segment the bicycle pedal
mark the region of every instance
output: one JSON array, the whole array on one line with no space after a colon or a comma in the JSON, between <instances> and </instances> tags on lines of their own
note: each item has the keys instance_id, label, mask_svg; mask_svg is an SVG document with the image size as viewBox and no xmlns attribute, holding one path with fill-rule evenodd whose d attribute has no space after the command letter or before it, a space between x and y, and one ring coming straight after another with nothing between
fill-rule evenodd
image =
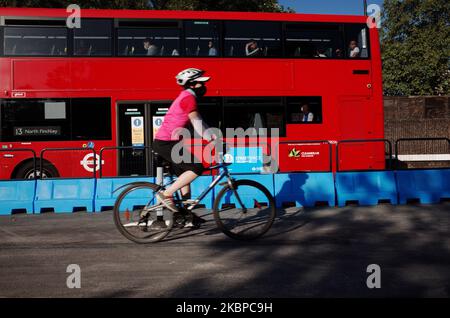
<instances>
[{"instance_id":1,"label":"bicycle pedal","mask_svg":"<svg viewBox=\"0 0 450 318\"><path fill-rule=\"evenodd\" d=\"M174 217L173 226L176 227L184 227L185 221L185 219L183 218L177 218L175 219Z\"/></svg>"},{"instance_id":2,"label":"bicycle pedal","mask_svg":"<svg viewBox=\"0 0 450 318\"><path fill-rule=\"evenodd\" d=\"M196 201L191 199L186 200L182 201L183 206L184 205L188 205L188 206L196 204Z\"/></svg>"},{"instance_id":3,"label":"bicycle pedal","mask_svg":"<svg viewBox=\"0 0 450 318\"><path fill-rule=\"evenodd\" d=\"M185 223L183 228L196 229L200 228L201 226L201 224L194 222L187 222Z\"/></svg>"}]
</instances>

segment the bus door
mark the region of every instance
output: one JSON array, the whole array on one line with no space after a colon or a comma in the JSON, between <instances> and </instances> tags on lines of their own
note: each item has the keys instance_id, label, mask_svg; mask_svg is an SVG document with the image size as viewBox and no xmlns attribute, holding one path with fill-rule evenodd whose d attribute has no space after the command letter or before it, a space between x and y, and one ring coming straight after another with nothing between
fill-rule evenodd
<instances>
[{"instance_id":1,"label":"bus door","mask_svg":"<svg viewBox=\"0 0 450 318\"><path fill-rule=\"evenodd\" d=\"M346 97L342 96L339 100L339 111L338 118L339 122L338 126L340 131L340 140L368 140L382 138L376 134L375 125L376 113L373 99L367 96L350 96ZM339 155L340 161L339 165L341 170L349 170L360 169L365 170L376 169L384 169L385 159L385 144L382 142L354 142L341 145Z\"/></svg>"},{"instance_id":2,"label":"bus door","mask_svg":"<svg viewBox=\"0 0 450 318\"><path fill-rule=\"evenodd\" d=\"M147 115L149 107L147 103L120 103L118 106L118 147L131 147L129 146L140 147L147 146L149 140L147 130L148 124ZM116 152L118 157L118 176L126 176L149 175L150 171L149 152L145 149L120 149Z\"/></svg>"},{"instance_id":3,"label":"bus door","mask_svg":"<svg viewBox=\"0 0 450 318\"><path fill-rule=\"evenodd\" d=\"M118 143L117 147L138 147L135 149L121 149L117 151L118 159L119 176L153 175L151 149L152 140L157 130L161 125L169 104L166 102L120 102L118 105ZM138 149L144 146L150 148Z\"/></svg>"}]
</instances>

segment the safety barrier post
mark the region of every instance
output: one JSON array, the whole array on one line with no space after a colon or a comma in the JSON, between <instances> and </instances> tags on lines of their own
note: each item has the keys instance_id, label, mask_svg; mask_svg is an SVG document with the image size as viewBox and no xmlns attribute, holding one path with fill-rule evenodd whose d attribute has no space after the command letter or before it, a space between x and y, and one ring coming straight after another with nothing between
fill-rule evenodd
<instances>
[{"instance_id":1,"label":"safety barrier post","mask_svg":"<svg viewBox=\"0 0 450 318\"><path fill-rule=\"evenodd\" d=\"M30 214L34 212L34 201L36 189L36 154L34 150L25 148L18 148L14 149L0 149L0 153L4 153L2 158L11 159L15 157L13 153L21 153L23 152L31 154L33 162L33 168L34 174L33 179L0 180L0 215L8 215L23 212Z\"/></svg>"},{"instance_id":2,"label":"safety barrier post","mask_svg":"<svg viewBox=\"0 0 450 318\"><path fill-rule=\"evenodd\" d=\"M400 145L409 142L431 142L440 141L447 145L447 152L446 156L450 156L450 139L445 137L440 137L436 138L402 138L397 140L395 144L396 171L397 183L399 191L399 200L400 204L405 204L409 202L419 202L423 204L431 204L438 203L442 201L450 199L450 166L435 168L426 167L418 168L401 168L399 162L399 152Z\"/></svg>"},{"instance_id":3,"label":"safety barrier post","mask_svg":"<svg viewBox=\"0 0 450 318\"><path fill-rule=\"evenodd\" d=\"M392 145L390 141L386 139L360 139L358 140L347 140L339 141L336 148L336 173L335 180L337 200L338 206L342 207L350 203L356 203L362 205L376 205L380 203L398 204L397 193L397 188L395 178L395 174L392 168ZM383 143L383 152L382 154L383 166L385 166L386 158L386 144L388 147L388 168L380 169L368 167L361 169L341 169L340 165L341 161L342 149L344 145L355 145L361 143L365 145L370 145L376 143ZM369 162L374 158L370 158L371 154L368 151L365 163L369 165L377 165L376 161Z\"/></svg>"},{"instance_id":4,"label":"safety barrier post","mask_svg":"<svg viewBox=\"0 0 450 318\"><path fill-rule=\"evenodd\" d=\"M92 154L93 161L92 178L75 177L67 178L56 178L38 179L37 183L35 201L35 213L39 213L51 211L58 213L62 213L82 211L90 212L94 212L94 199L96 180L97 160L95 150L91 148L46 148L41 151L40 156L41 160L40 171L42 171L42 164L46 153L53 152L83 151Z\"/></svg>"},{"instance_id":5,"label":"safety barrier post","mask_svg":"<svg viewBox=\"0 0 450 318\"><path fill-rule=\"evenodd\" d=\"M306 171L297 170L288 172L278 173L274 175L274 192L277 207L287 207L291 206L302 207L313 207L319 205L323 205L334 206L336 201L335 194L335 189L332 168L332 144L327 140L296 140L294 141L284 141L279 144L318 145L326 145L328 150L327 163L322 168L315 171L310 170ZM300 148L298 151L299 160L301 161L303 153ZM277 144L277 152L279 149Z\"/></svg>"}]
</instances>

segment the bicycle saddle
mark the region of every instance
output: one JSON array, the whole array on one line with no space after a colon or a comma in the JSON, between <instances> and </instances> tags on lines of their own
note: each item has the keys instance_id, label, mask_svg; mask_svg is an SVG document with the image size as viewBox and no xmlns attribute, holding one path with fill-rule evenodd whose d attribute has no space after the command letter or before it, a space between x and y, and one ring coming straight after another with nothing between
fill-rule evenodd
<instances>
[{"instance_id":1,"label":"bicycle saddle","mask_svg":"<svg viewBox=\"0 0 450 318\"><path fill-rule=\"evenodd\" d=\"M152 150L152 152L154 160L154 166L157 167L162 167L166 170L168 170L171 168L171 164L170 162L166 160L162 157L156 152Z\"/></svg>"}]
</instances>

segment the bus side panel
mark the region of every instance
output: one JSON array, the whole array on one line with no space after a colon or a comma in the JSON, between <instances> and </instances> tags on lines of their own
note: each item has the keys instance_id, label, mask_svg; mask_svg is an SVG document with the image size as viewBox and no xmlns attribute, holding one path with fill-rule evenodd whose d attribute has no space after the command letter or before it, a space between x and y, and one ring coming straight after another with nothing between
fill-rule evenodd
<instances>
[{"instance_id":1,"label":"bus side panel","mask_svg":"<svg viewBox=\"0 0 450 318\"><path fill-rule=\"evenodd\" d=\"M363 96L341 96L339 99L339 112L338 121L339 119L340 140L369 140L378 138L375 133L377 114L374 99ZM347 170L384 169L385 165L384 150L385 147L383 142L357 142L341 144L339 151L339 166L340 170Z\"/></svg>"},{"instance_id":2,"label":"bus side panel","mask_svg":"<svg viewBox=\"0 0 450 318\"><path fill-rule=\"evenodd\" d=\"M70 62L66 59L46 59L41 61L39 60L24 60L18 59L12 61L14 70L13 83L13 90L27 90L31 88L34 90L63 90L69 88L71 81ZM78 72L86 72L82 70L78 70Z\"/></svg>"},{"instance_id":3,"label":"bus side panel","mask_svg":"<svg viewBox=\"0 0 450 318\"><path fill-rule=\"evenodd\" d=\"M371 28L370 31L372 58L372 87L374 103L375 120L374 135L375 138L384 138L384 104L383 93L382 72L381 49L380 51L379 33L377 28Z\"/></svg>"},{"instance_id":4,"label":"bus side panel","mask_svg":"<svg viewBox=\"0 0 450 318\"><path fill-rule=\"evenodd\" d=\"M11 90L11 60L7 59L0 58L0 75L1 73L0 80L0 96L4 98L9 97L9 93Z\"/></svg>"}]
</instances>

